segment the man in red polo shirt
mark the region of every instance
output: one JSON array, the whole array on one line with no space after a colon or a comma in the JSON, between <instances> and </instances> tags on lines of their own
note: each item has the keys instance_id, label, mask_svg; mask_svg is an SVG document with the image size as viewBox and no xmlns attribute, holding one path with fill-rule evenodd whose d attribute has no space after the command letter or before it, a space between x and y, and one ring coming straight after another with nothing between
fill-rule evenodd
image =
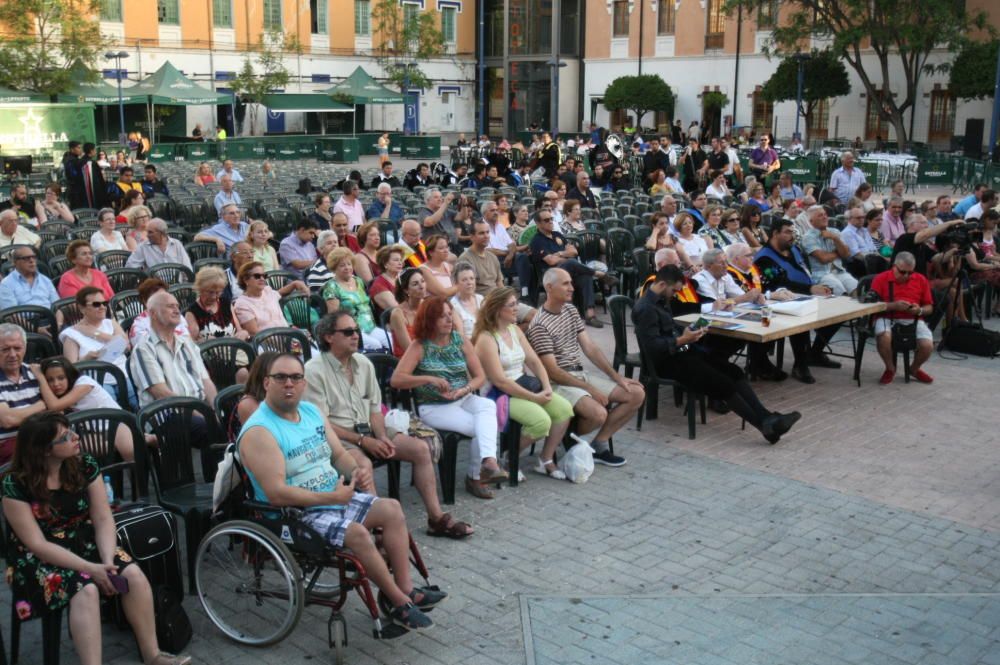
<instances>
[{"instance_id":1,"label":"man in red polo shirt","mask_svg":"<svg viewBox=\"0 0 1000 665\"><path fill-rule=\"evenodd\" d=\"M887 305L886 313L878 316L874 328L878 352L886 367L879 383L886 385L892 382L896 373L895 355L892 349L892 326L895 321L916 321L916 349L911 366L911 375L922 383L932 383L933 378L921 369L930 356L933 348L932 332L922 318L932 314L933 304L929 281L915 270L916 260L913 254L904 251L897 254L892 268L877 275L872 283L871 288Z\"/></svg>"}]
</instances>

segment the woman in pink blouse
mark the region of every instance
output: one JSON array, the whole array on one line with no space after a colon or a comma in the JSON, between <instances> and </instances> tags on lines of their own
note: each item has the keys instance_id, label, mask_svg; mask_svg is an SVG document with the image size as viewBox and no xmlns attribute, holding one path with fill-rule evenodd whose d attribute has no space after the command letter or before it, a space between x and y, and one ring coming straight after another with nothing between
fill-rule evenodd
<instances>
[{"instance_id":1,"label":"woman in pink blouse","mask_svg":"<svg viewBox=\"0 0 1000 665\"><path fill-rule=\"evenodd\" d=\"M288 327L289 325L283 314L280 303L281 295L267 284L265 270L260 262L253 261L245 264L240 268L237 278L239 286L243 289L243 294L234 301L233 310L239 323L251 336L261 331L278 327Z\"/></svg>"},{"instance_id":2,"label":"woman in pink blouse","mask_svg":"<svg viewBox=\"0 0 1000 665\"><path fill-rule=\"evenodd\" d=\"M106 299L110 300L113 296L114 292L105 274L99 270L93 267L94 255L89 242L85 240L80 239L72 241L67 247L66 256L73 267L61 275L59 281L58 292L61 298L74 297L77 292L85 286L95 286L102 290Z\"/></svg>"}]
</instances>

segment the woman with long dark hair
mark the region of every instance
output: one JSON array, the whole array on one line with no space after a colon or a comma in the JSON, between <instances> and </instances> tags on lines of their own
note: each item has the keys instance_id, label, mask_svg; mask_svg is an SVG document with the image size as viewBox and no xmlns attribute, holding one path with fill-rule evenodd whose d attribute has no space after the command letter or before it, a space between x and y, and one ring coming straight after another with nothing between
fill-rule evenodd
<instances>
[{"instance_id":1,"label":"woman with long dark hair","mask_svg":"<svg viewBox=\"0 0 1000 665\"><path fill-rule=\"evenodd\" d=\"M121 595L122 609L132 626L145 665L186 665L192 661L189 656L173 656L160 651L156 637L152 590L142 571L116 543L115 526L98 463L91 455L81 454L79 439L63 415L44 411L24 419L18 432L11 469L2 482L3 511L12 532L7 557L9 564L8 576L15 600L14 610L22 621L44 612L69 608L70 631L80 662L84 665L102 664L102 632L99 595Z\"/></svg>"}]
</instances>

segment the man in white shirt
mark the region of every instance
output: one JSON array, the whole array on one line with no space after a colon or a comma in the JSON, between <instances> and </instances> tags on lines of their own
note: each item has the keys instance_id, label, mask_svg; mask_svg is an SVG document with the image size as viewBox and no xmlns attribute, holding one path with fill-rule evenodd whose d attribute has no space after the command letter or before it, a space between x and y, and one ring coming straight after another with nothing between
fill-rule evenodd
<instances>
[{"instance_id":1,"label":"man in white shirt","mask_svg":"<svg viewBox=\"0 0 1000 665\"><path fill-rule=\"evenodd\" d=\"M693 276L701 302L701 310L705 313L716 311L731 311L735 305L746 302L763 302L763 297L759 289L752 289L746 292L739 286L727 270L728 266L725 253L722 249L711 249L702 254L702 269Z\"/></svg>"},{"instance_id":2,"label":"man in white shirt","mask_svg":"<svg viewBox=\"0 0 1000 665\"><path fill-rule=\"evenodd\" d=\"M866 175L859 169L854 167L855 159L854 154L848 151L843 153L841 157L842 166L834 171L831 177L828 189L834 194L841 203L846 205L854 195L860 185L866 182Z\"/></svg>"},{"instance_id":3,"label":"man in white shirt","mask_svg":"<svg viewBox=\"0 0 1000 665\"><path fill-rule=\"evenodd\" d=\"M233 178L229 175L223 175L220 179L221 190L215 195L214 203L217 213L221 213L223 207L232 204L239 206L243 204L239 193L235 191Z\"/></svg>"},{"instance_id":4,"label":"man in white shirt","mask_svg":"<svg viewBox=\"0 0 1000 665\"><path fill-rule=\"evenodd\" d=\"M243 178L238 169L235 169L232 160L227 159L223 163L223 168L219 170L216 176L217 180L221 181L224 176L228 175L235 182L243 182Z\"/></svg>"},{"instance_id":5,"label":"man in white shirt","mask_svg":"<svg viewBox=\"0 0 1000 665\"><path fill-rule=\"evenodd\" d=\"M997 191L990 189L985 189L982 193L980 201L968 209L964 216L964 220L980 219L986 210L990 209L997 205Z\"/></svg>"},{"instance_id":6,"label":"man in white shirt","mask_svg":"<svg viewBox=\"0 0 1000 665\"><path fill-rule=\"evenodd\" d=\"M738 151L729 140L723 138L721 142L723 150L729 157L729 163L724 171L731 190L736 192L739 186L743 181L743 174Z\"/></svg>"}]
</instances>

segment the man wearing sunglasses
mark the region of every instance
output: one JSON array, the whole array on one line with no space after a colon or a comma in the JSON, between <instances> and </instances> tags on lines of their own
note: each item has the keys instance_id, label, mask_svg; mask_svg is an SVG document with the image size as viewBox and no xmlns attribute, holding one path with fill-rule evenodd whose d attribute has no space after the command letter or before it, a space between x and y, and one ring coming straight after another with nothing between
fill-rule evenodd
<instances>
[{"instance_id":1,"label":"man wearing sunglasses","mask_svg":"<svg viewBox=\"0 0 1000 665\"><path fill-rule=\"evenodd\" d=\"M879 295L882 301L886 303L886 312L876 318L874 326L878 351L885 367L879 384L886 385L892 382L896 373L895 356L892 346L893 328L894 322L915 323L916 348L909 373L920 382L929 384L934 380L921 367L929 358L933 349L933 337L930 328L922 319L933 312L933 301L929 280L916 270L916 257L910 252L900 251L895 256L892 268L877 275L872 282L871 290Z\"/></svg>"},{"instance_id":2,"label":"man wearing sunglasses","mask_svg":"<svg viewBox=\"0 0 1000 665\"><path fill-rule=\"evenodd\" d=\"M10 259L13 263L15 269L0 281L0 309L26 305L34 305L49 308L59 297L51 280L37 271L38 259L35 249L25 246L15 248L11 253Z\"/></svg>"},{"instance_id":3,"label":"man wearing sunglasses","mask_svg":"<svg viewBox=\"0 0 1000 665\"><path fill-rule=\"evenodd\" d=\"M316 336L321 352L305 364L306 390L302 400L313 404L328 416L330 425L348 452L359 466L371 470L373 460L398 460L412 463L414 483L427 511L428 528L436 535L458 539L471 535L473 529L467 524L456 520L442 510L438 496L432 448L427 441L410 435L410 431L398 431L387 425L382 412L382 393L373 363L358 351L361 336L358 324L349 312L341 310L323 317L316 327Z\"/></svg>"}]
</instances>

